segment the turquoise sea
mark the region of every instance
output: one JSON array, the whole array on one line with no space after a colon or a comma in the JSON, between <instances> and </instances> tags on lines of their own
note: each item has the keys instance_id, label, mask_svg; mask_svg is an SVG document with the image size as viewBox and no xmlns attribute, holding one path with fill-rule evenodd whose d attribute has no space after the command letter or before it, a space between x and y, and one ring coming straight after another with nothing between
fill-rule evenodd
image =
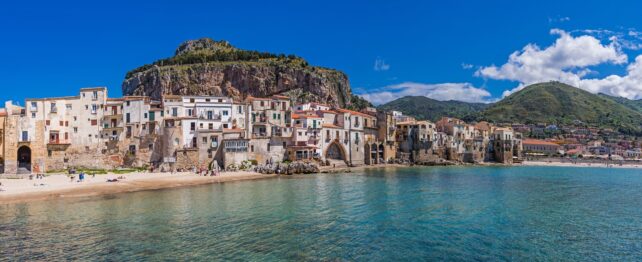
<instances>
[{"instance_id":1,"label":"turquoise sea","mask_svg":"<svg viewBox=\"0 0 642 262\"><path fill-rule=\"evenodd\" d=\"M49 261L72 260L99 261L167 260L334 261L511 260L574 260L578 261L607 260L627 261L642 260L642 170L625 169L540 167L427 167L376 169L347 174L325 174L208 185L194 187L130 193L87 198L64 199L16 204L0 205L0 260L42 260Z\"/></svg>"}]
</instances>

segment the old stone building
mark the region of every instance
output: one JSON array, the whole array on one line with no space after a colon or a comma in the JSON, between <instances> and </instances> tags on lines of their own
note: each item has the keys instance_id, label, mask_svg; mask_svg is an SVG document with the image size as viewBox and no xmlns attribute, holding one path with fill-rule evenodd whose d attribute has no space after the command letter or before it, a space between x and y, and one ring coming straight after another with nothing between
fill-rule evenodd
<instances>
[{"instance_id":1,"label":"old stone building","mask_svg":"<svg viewBox=\"0 0 642 262\"><path fill-rule=\"evenodd\" d=\"M446 160L475 163L486 161L510 163L521 155L521 136L508 128L496 128L484 121L471 126L456 118L443 118L436 123L416 120L399 112L380 112L373 108L366 108L361 112L315 103L308 103L292 106L290 98L276 95L264 98L248 97L242 101L235 101L229 97L164 95L157 101L145 96L127 96L120 98L109 98L105 87L82 88L77 96L27 99L23 107L8 101L0 112L0 170L9 173L37 173L66 170L73 167L112 169L122 167L146 167L163 170L211 169L216 168L233 169L242 165L279 163L286 161L308 161L322 165L343 166L369 165L401 161L416 163L434 163Z\"/></svg>"}]
</instances>

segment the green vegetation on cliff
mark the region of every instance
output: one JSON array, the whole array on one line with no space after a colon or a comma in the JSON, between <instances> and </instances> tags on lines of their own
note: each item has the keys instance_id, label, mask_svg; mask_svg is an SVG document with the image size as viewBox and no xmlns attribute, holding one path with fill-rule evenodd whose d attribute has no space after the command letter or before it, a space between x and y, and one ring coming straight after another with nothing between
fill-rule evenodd
<instances>
[{"instance_id":1,"label":"green vegetation on cliff","mask_svg":"<svg viewBox=\"0 0 642 262\"><path fill-rule=\"evenodd\" d=\"M358 95L352 94L351 98L351 102L349 106L348 105L348 109L353 110L359 111L368 107L375 107L369 101Z\"/></svg>"},{"instance_id":2,"label":"green vegetation on cliff","mask_svg":"<svg viewBox=\"0 0 642 262\"><path fill-rule=\"evenodd\" d=\"M274 54L267 52L262 52L250 50L244 50L238 49L232 46L226 41L215 41L208 38L200 40L198 44L188 45L193 42L189 41L181 45L177 50L175 56L158 60L150 64L143 65L126 73L125 78L130 78L134 74L145 71L156 66L189 65L194 64L218 62L255 62L260 61L281 63L296 66L307 67L308 63L303 59L294 55ZM208 43L203 45L201 42Z\"/></svg>"},{"instance_id":3,"label":"green vegetation on cliff","mask_svg":"<svg viewBox=\"0 0 642 262\"><path fill-rule=\"evenodd\" d=\"M248 96L265 97L276 95L287 95L297 102L319 102L342 107L349 107L352 99L348 77L342 71L310 65L303 59L294 55L289 55L238 49L226 41L217 41L207 38L185 41L176 50L174 56L156 61L132 70L127 73L122 85L123 95L146 95L158 100L163 95L202 95L227 96L239 102Z\"/></svg>"}]
</instances>

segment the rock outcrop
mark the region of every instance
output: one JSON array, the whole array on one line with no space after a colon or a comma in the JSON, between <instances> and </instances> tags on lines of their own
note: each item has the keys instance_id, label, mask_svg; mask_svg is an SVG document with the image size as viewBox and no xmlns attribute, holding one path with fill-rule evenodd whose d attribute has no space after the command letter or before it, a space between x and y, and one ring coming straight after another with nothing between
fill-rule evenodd
<instances>
[{"instance_id":1,"label":"rock outcrop","mask_svg":"<svg viewBox=\"0 0 642 262\"><path fill-rule=\"evenodd\" d=\"M274 95L284 95L289 96L297 102L320 102L343 107L350 105L352 94L347 76L340 71L308 65L306 61L301 58L291 55L287 56L237 49L225 41L216 41L207 38L185 42L176 49L175 56L157 61L152 64L143 66L133 70L128 73L122 85L124 95L146 95L158 100L163 94L184 95L201 95L228 96L240 101L248 96L263 97Z\"/></svg>"}]
</instances>

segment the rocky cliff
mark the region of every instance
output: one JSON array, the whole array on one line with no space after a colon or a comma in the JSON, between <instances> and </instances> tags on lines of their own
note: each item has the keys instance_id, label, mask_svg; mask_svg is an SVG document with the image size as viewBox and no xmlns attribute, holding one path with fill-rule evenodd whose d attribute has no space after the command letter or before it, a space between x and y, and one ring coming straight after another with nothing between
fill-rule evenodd
<instances>
[{"instance_id":1,"label":"rocky cliff","mask_svg":"<svg viewBox=\"0 0 642 262\"><path fill-rule=\"evenodd\" d=\"M229 96L237 100L243 99L249 95L257 97L265 97L278 94L290 96L297 102L320 102L343 107L349 106L352 96L348 79L345 74L339 71L320 67L310 66L304 59L291 55L279 55L262 52L242 50L234 47L225 41L216 41L206 38L184 42L178 47L174 56L166 59L159 60L151 64L145 65L128 72L122 86L124 95L147 95L157 99L163 94L186 95L202 95Z\"/></svg>"}]
</instances>

